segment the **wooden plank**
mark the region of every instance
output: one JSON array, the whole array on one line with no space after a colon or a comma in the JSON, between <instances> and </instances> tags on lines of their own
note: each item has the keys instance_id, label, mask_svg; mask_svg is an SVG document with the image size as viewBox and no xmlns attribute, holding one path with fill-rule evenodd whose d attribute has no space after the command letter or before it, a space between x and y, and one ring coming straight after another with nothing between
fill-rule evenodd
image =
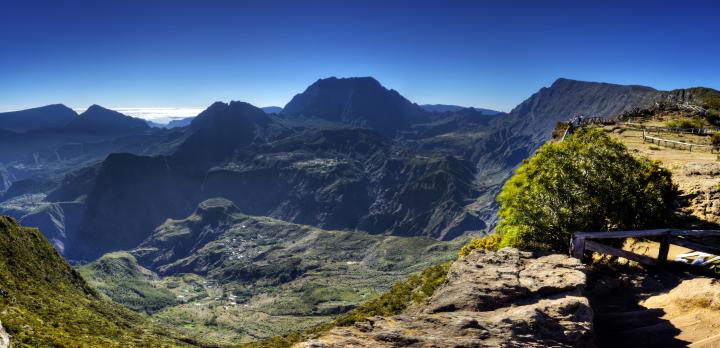
<instances>
[{"instance_id":1,"label":"wooden plank","mask_svg":"<svg viewBox=\"0 0 720 348\"><path fill-rule=\"evenodd\" d=\"M668 241L672 244L678 245L683 247L697 251L703 252L716 255L720 255L720 247L715 247L702 244L678 237L674 236L670 236Z\"/></svg>"},{"instance_id":2,"label":"wooden plank","mask_svg":"<svg viewBox=\"0 0 720 348\"><path fill-rule=\"evenodd\" d=\"M674 236L683 236L704 237L720 237L720 230L688 230L674 229L669 233Z\"/></svg>"},{"instance_id":3,"label":"wooden plank","mask_svg":"<svg viewBox=\"0 0 720 348\"><path fill-rule=\"evenodd\" d=\"M622 257L631 260L647 265L658 265L658 260L642 255L637 254L598 243L591 240L585 240L585 249L593 251L618 257Z\"/></svg>"},{"instance_id":4,"label":"wooden plank","mask_svg":"<svg viewBox=\"0 0 720 348\"><path fill-rule=\"evenodd\" d=\"M651 230L622 231L587 232L578 232L574 234L577 237L581 237L593 239L602 239L619 238L640 237L644 237L661 236L669 234L671 230L669 229L655 229Z\"/></svg>"}]
</instances>

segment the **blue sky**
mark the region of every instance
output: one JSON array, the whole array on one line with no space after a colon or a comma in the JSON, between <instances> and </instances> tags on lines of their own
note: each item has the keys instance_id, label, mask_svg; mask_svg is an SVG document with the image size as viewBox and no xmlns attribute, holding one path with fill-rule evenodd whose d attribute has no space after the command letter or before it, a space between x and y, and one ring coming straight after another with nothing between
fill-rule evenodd
<instances>
[{"instance_id":1,"label":"blue sky","mask_svg":"<svg viewBox=\"0 0 720 348\"><path fill-rule=\"evenodd\" d=\"M82 109L94 103L110 107L143 108L152 107L203 108L214 101L243 100L259 106L283 105L295 94L320 77L372 76L417 103L445 103L507 110L559 77L629 84L641 84L663 89L697 86L720 88L720 26L716 23L720 7L712 1L683 1L669 5L647 1L339 1L136 1L132 0L68 1L1 0L0 5L0 110L13 110L54 103Z\"/></svg>"}]
</instances>

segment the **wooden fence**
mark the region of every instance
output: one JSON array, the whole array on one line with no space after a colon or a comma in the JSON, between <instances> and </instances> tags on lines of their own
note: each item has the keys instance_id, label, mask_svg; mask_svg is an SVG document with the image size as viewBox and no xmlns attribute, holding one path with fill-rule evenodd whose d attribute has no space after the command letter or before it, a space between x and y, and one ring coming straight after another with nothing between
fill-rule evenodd
<instances>
[{"instance_id":1,"label":"wooden fence","mask_svg":"<svg viewBox=\"0 0 720 348\"><path fill-rule=\"evenodd\" d=\"M621 122L620 124L631 128L640 129L659 133L661 132L679 134L688 134L708 136L720 132L720 129L716 128L679 128L669 127L651 126L633 122Z\"/></svg>"},{"instance_id":2,"label":"wooden fence","mask_svg":"<svg viewBox=\"0 0 720 348\"><path fill-rule=\"evenodd\" d=\"M650 142L661 146L670 147L674 149L680 149L684 148L692 152L693 148L700 150L706 150L711 152L709 153L720 152L720 150L717 146L711 145L696 144L692 143L672 140L665 139L658 137L648 135L646 130L643 130L643 142Z\"/></svg>"},{"instance_id":3,"label":"wooden fence","mask_svg":"<svg viewBox=\"0 0 720 348\"><path fill-rule=\"evenodd\" d=\"M720 237L720 230L690 230L668 229L657 229L653 230L623 231L589 232L578 232L574 233L571 241L571 255L582 260L586 250L614 256L621 257L647 265L657 265L667 262L669 247L671 244L680 246L697 251L704 252L709 254L720 255L720 246L716 246L704 244L698 239L704 237ZM601 240L625 239L627 238L641 238L656 239L660 244L659 251L656 258L631 252L600 243Z\"/></svg>"}]
</instances>

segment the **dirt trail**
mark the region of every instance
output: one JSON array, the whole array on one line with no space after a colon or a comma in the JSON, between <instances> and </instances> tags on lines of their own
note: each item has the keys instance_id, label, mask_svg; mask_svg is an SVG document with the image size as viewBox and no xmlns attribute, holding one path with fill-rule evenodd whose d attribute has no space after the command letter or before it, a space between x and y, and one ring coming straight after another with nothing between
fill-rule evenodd
<instances>
[{"instance_id":1,"label":"dirt trail","mask_svg":"<svg viewBox=\"0 0 720 348\"><path fill-rule=\"evenodd\" d=\"M692 342L691 347L720 347L720 281L716 279L702 278L685 280L667 293L654 295L639 303L647 308L655 308L662 309L665 313L663 319L667 320L680 331L677 338L684 341Z\"/></svg>"},{"instance_id":2,"label":"dirt trail","mask_svg":"<svg viewBox=\"0 0 720 348\"><path fill-rule=\"evenodd\" d=\"M720 347L720 280L698 276L689 272L687 267L676 265L664 269L644 270L629 268L620 270L604 268L593 272L590 284L590 301L595 313L595 326L596 342L599 347L610 347L614 348L627 347Z\"/></svg>"}]
</instances>

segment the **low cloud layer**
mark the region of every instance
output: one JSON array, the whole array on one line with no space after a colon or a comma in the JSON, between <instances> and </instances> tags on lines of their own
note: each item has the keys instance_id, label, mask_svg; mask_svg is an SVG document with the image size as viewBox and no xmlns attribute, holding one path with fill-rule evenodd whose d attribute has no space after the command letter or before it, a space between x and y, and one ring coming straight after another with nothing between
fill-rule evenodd
<instances>
[{"instance_id":1,"label":"low cloud layer","mask_svg":"<svg viewBox=\"0 0 720 348\"><path fill-rule=\"evenodd\" d=\"M118 107L112 107L111 109L124 114L127 115L144 119L159 123L166 123L176 119L178 119L195 116L204 110L203 108L186 108L164 107L156 107L144 108L138 107L134 108ZM81 113L87 109L75 109L76 112Z\"/></svg>"}]
</instances>

